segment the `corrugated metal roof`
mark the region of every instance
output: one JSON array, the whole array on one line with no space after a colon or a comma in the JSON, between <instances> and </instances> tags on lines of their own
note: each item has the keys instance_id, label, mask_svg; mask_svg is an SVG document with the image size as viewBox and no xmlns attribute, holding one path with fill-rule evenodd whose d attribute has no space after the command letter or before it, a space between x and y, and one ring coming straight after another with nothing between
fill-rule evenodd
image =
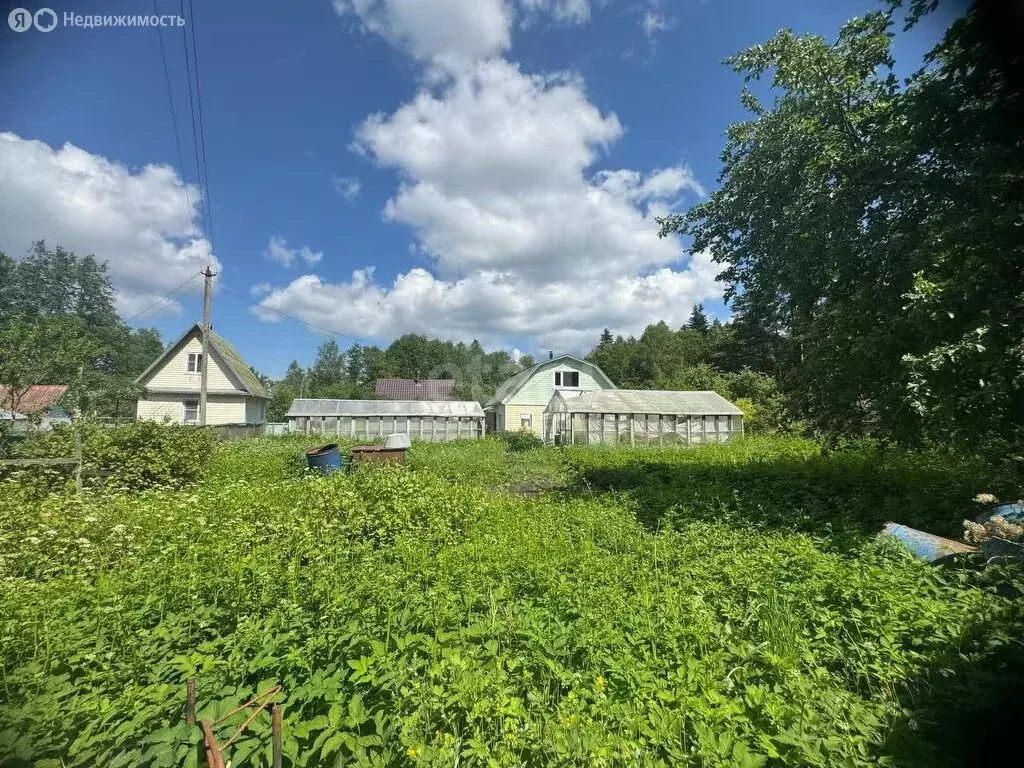
<instances>
[{"instance_id":1,"label":"corrugated metal roof","mask_svg":"<svg viewBox=\"0 0 1024 768\"><path fill-rule=\"evenodd\" d=\"M17 407L19 413L26 414L47 410L61 399L67 391L67 385L32 385L23 393L17 393ZM9 410L13 402L10 390L6 385L0 385L0 409Z\"/></svg>"},{"instance_id":2,"label":"corrugated metal roof","mask_svg":"<svg viewBox=\"0 0 1024 768\"><path fill-rule=\"evenodd\" d=\"M540 369L546 366L558 364L569 359L580 367L592 368L599 377L604 379L611 388L615 386L603 371L595 363L570 355L560 355L552 359L544 360L529 368L523 370L508 379L499 386L495 393L486 403L486 408L502 403L515 393Z\"/></svg>"},{"instance_id":3,"label":"corrugated metal roof","mask_svg":"<svg viewBox=\"0 0 1024 768\"><path fill-rule=\"evenodd\" d=\"M390 400L418 400L441 401L453 400L453 391L455 384L454 379L419 379L377 378L375 386L375 395Z\"/></svg>"},{"instance_id":4,"label":"corrugated metal roof","mask_svg":"<svg viewBox=\"0 0 1024 768\"><path fill-rule=\"evenodd\" d=\"M294 399L285 417L335 416L361 417L394 416L474 417L483 418L483 410L477 401L362 400Z\"/></svg>"},{"instance_id":5,"label":"corrugated metal roof","mask_svg":"<svg viewBox=\"0 0 1024 768\"><path fill-rule=\"evenodd\" d=\"M713 391L687 391L627 390L617 389L586 392L576 397L564 399L564 409L576 413L624 413L678 415L742 415L744 411ZM563 410L558 398L562 397L556 392L547 408Z\"/></svg>"}]
</instances>

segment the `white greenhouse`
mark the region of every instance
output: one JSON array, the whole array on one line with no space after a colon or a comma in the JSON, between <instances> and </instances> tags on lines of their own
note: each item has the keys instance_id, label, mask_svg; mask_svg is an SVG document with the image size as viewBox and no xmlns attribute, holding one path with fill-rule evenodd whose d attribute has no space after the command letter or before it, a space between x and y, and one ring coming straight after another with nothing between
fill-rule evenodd
<instances>
[{"instance_id":1,"label":"white greenhouse","mask_svg":"<svg viewBox=\"0 0 1024 768\"><path fill-rule=\"evenodd\" d=\"M482 437L484 414L479 403L474 401L339 400L323 399L294 399L286 417L291 432L363 439L382 438L392 434L408 434L412 439L439 442Z\"/></svg>"},{"instance_id":2,"label":"white greenhouse","mask_svg":"<svg viewBox=\"0 0 1024 768\"><path fill-rule=\"evenodd\" d=\"M716 393L708 391L615 390L595 390L570 397L556 391L544 411L546 441L563 444L656 445L682 444L687 445L726 441L743 435L743 411Z\"/></svg>"}]
</instances>

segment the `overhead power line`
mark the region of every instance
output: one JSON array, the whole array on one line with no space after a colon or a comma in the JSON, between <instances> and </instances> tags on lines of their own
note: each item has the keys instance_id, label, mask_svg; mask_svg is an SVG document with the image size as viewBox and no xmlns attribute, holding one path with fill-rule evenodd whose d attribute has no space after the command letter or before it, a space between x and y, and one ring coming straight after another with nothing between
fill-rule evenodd
<instances>
[{"instance_id":1,"label":"overhead power line","mask_svg":"<svg viewBox=\"0 0 1024 768\"><path fill-rule=\"evenodd\" d=\"M249 305L258 307L262 310L268 311L288 319L295 321L315 330L354 341L367 346L368 342L363 339L323 326L307 321L301 318L283 311L262 304L249 297L228 288L221 282L221 288L227 293L235 297L240 299Z\"/></svg>"},{"instance_id":2,"label":"overhead power line","mask_svg":"<svg viewBox=\"0 0 1024 768\"><path fill-rule=\"evenodd\" d=\"M196 26L194 10L191 0L188 1L192 42L192 61L195 77L196 93L199 121L199 131L201 151L201 159L203 171L203 182L205 190L207 205L203 207L207 214L211 244L215 243L214 238L213 209L210 189L206 149L205 144L205 130L199 72L196 39Z\"/></svg>"},{"instance_id":3,"label":"overhead power line","mask_svg":"<svg viewBox=\"0 0 1024 768\"><path fill-rule=\"evenodd\" d=\"M179 169L184 189L187 208L187 216L191 225L194 242L198 242L200 238L196 229L188 183L186 176L184 160L179 131L179 127L173 95L173 90L161 28L156 26L157 32L172 122L173 131L179 164ZM159 15L156 0L153 0L154 13Z\"/></svg>"},{"instance_id":4,"label":"overhead power line","mask_svg":"<svg viewBox=\"0 0 1024 768\"><path fill-rule=\"evenodd\" d=\"M188 2L187 17L192 29L192 53L189 52L188 33L182 27L182 41L185 61L193 144L197 176L204 195L200 202L200 209L211 246L211 251L215 246L213 230L209 188L205 157L205 138L200 117L197 121L197 99L199 83L195 46L195 25L191 2ZM179 0L179 8L181 17L186 19L186 7L185 0ZM193 76L197 83L193 89ZM198 109L201 116L201 104Z\"/></svg>"},{"instance_id":5,"label":"overhead power line","mask_svg":"<svg viewBox=\"0 0 1024 768\"><path fill-rule=\"evenodd\" d=\"M202 273L196 273L190 277L167 294L162 296L139 312L125 319L124 322L128 323L143 316L152 309L164 302L170 300L192 282L202 275Z\"/></svg>"}]
</instances>

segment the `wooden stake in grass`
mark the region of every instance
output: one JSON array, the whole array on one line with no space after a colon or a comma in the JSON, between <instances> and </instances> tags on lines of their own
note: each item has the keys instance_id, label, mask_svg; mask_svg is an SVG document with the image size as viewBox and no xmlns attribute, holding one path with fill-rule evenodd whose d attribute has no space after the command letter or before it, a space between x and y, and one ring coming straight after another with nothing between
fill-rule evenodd
<instances>
[{"instance_id":1,"label":"wooden stake in grass","mask_svg":"<svg viewBox=\"0 0 1024 768\"><path fill-rule=\"evenodd\" d=\"M196 705L196 690L194 678L188 678L186 686L186 700L185 717L187 724L191 726L195 725Z\"/></svg>"},{"instance_id":2,"label":"wooden stake in grass","mask_svg":"<svg viewBox=\"0 0 1024 768\"><path fill-rule=\"evenodd\" d=\"M282 705L275 704L270 706L272 721L272 768L281 768L283 759L282 751Z\"/></svg>"},{"instance_id":3,"label":"wooden stake in grass","mask_svg":"<svg viewBox=\"0 0 1024 768\"><path fill-rule=\"evenodd\" d=\"M82 444L81 425L75 431L75 461L76 459L75 471L76 493L81 496L83 490L82 473L82 463L83 451Z\"/></svg>"}]
</instances>

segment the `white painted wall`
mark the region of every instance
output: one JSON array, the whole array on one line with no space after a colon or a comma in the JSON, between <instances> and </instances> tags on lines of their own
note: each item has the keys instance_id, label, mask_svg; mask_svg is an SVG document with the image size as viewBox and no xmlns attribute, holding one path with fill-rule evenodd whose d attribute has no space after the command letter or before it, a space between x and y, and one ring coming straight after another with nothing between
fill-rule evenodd
<instances>
[{"instance_id":1,"label":"white painted wall","mask_svg":"<svg viewBox=\"0 0 1024 768\"><path fill-rule=\"evenodd\" d=\"M163 363L143 384L148 387L199 391L201 374L187 372L188 353L202 353L202 343L198 333L194 333L191 338ZM242 384L227 370L220 365L216 355L211 348L208 372L208 391L244 390Z\"/></svg>"},{"instance_id":2,"label":"white painted wall","mask_svg":"<svg viewBox=\"0 0 1024 768\"><path fill-rule=\"evenodd\" d=\"M601 381L592 376L588 369L581 366L577 367L569 361L564 361L542 366L535 371L528 382L509 400L509 404L541 406L541 411L546 406L555 390L554 375L556 371L579 371L579 386L575 388L559 387L561 391L578 393L609 388ZM514 428L518 429L518 416L516 416ZM507 419L511 425L512 419Z\"/></svg>"},{"instance_id":3,"label":"white painted wall","mask_svg":"<svg viewBox=\"0 0 1024 768\"><path fill-rule=\"evenodd\" d=\"M190 395L155 393L148 393L144 398L140 398L137 404L137 419L173 423L182 423L185 400L198 399L198 394ZM258 400L241 396L218 394L209 394L207 404L207 425L247 423L247 400Z\"/></svg>"}]
</instances>

